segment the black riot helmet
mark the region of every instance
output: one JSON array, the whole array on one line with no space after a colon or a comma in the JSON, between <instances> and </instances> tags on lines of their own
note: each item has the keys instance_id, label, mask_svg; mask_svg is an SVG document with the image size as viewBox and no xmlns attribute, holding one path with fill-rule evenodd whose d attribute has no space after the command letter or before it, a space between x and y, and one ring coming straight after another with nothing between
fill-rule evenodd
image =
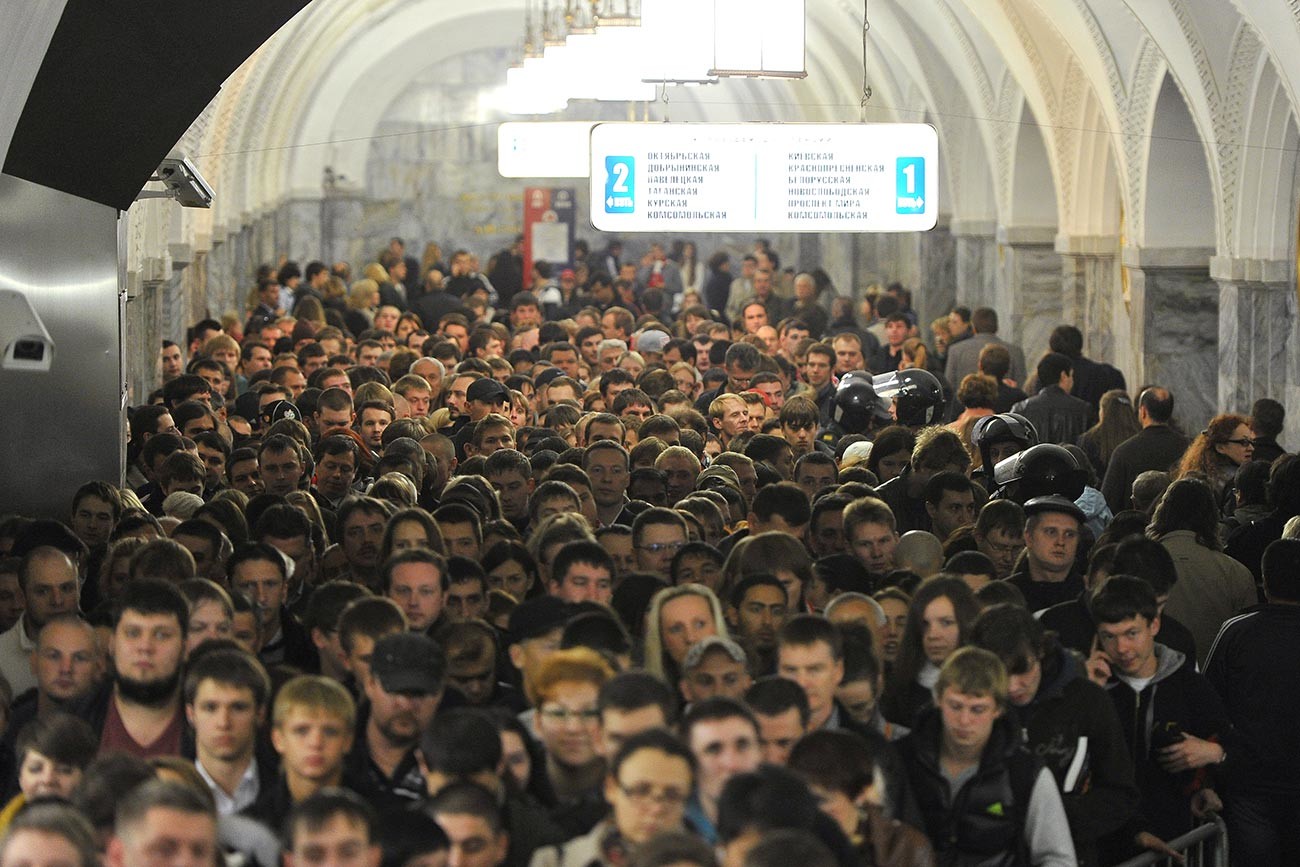
<instances>
[{"instance_id":1,"label":"black riot helmet","mask_svg":"<svg viewBox=\"0 0 1300 867\"><path fill-rule=\"evenodd\" d=\"M1078 465L1073 455L1064 448L1056 444L1042 443L1031 447L998 463L994 470L995 498L1010 499L1022 505L1032 498L1055 495L1074 501L1082 495L1086 481L1086 474Z\"/></svg>"},{"instance_id":2,"label":"black riot helmet","mask_svg":"<svg viewBox=\"0 0 1300 867\"><path fill-rule=\"evenodd\" d=\"M846 373L840 379L832 399L830 418L845 434L866 433L870 428L873 420L888 420L889 401L881 399L873 386L873 377L869 372L859 370Z\"/></svg>"},{"instance_id":3,"label":"black riot helmet","mask_svg":"<svg viewBox=\"0 0 1300 867\"><path fill-rule=\"evenodd\" d=\"M873 389L886 406L892 401L898 425L918 427L940 422L945 402L941 385L934 375L922 369L912 368L903 370L892 371L873 377Z\"/></svg>"},{"instance_id":4,"label":"black riot helmet","mask_svg":"<svg viewBox=\"0 0 1300 867\"><path fill-rule=\"evenodd\" d=\"M1012 442L1017 443L1020 452L1039 443L1037 431L1027 418L1020 414L1008 412L977 419L971 429L971 443L979 451L984 472L991 474L995 462L992 459L992 446L997 443Z\"/></svg>"}]
</instances>

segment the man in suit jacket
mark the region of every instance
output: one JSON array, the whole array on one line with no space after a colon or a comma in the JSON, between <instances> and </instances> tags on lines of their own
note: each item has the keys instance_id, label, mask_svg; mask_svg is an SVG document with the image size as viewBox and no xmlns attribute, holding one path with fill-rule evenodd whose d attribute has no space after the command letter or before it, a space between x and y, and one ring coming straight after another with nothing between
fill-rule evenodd
<instances>
[{"instance_id":1,"label":"man in suit jacket","mask_svg":"<svg viewBox=\"0 0 1300 867\"><path fill-rule=\"evenodd\" d=\"M1143 472L1149 470L1166 471L1181 458L1189 444L1188 439L1169 425L1174 405L1173 395L1166 389L1155 385L1144 389L1138 400L1138 417L1142 430L1119 445L1111 455L1101 491L1113 513L1128 508L1133 481Z\"/></svg>"},{"instance_id":2,"label":"man in suit jacket","mask_svg":"<svg viewBox=\"0 0 1300 867\"><path fill-rule=\"evenodd\" d=\"M979 372L978 359L984 347L991 344L1000 344L1007 348L1011 360L1009 378L1018 386L1024 386L1026 371L1023 348L997 337L998 317L996 311L988 307L981 307L974 311L970 319L975 333L969 337L949 344L944 375L956 388L966 375Z\"/></svg>"}]
</instances>

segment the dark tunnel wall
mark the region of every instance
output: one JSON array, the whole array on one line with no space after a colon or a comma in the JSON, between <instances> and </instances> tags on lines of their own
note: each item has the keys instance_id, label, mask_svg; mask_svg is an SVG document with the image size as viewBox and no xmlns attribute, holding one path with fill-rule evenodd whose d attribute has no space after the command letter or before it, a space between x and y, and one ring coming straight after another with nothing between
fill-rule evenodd
<instances>
[{"instance_id":1,"label":"dark tunnel wall","mask_svg":"<svg viewBox=\"0 0 1300 867\"><path fill-rule=\"evenodd\" d=\"M223 81L285 22L309 3L305 0L68 0L19 120L3 169L5 173L125 211L163 158L219 90Z\"/></svg>"}]
</instances>

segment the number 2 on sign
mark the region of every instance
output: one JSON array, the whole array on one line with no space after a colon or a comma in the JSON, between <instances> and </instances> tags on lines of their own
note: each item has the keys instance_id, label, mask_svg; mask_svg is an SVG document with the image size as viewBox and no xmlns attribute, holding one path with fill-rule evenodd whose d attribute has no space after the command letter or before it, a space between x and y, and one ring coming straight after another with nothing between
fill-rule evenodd
<instances>
[{"instance_id":1,"label":"number 2 on sign","mask_svg":"<svg viewBox=\"0 0 1300 867\"><path fill-rule=\"evenodd\" d=\"M629 172L627 163L622 162L614 163L613 170L614 178L612 186L612 192L619 193L627 193L628 189L627 180Z\"/></svg>"}]
</instances>

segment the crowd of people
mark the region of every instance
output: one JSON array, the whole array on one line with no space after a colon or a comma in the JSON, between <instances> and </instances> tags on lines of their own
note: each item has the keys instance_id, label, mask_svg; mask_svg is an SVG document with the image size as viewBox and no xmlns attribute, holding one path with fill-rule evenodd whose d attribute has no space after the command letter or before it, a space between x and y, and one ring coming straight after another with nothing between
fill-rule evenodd
<instances>
[{"instance_id":1,"label":"crowd of people","mask_svg":"<svg viewBox=\"0 0 1300 867\"><path fill-rule=\"evenodd\" d=\"M525 270L518 242L488 261L429 245L419 261L396 239L355 277L347 263L261 268L245 315L202 320L158 352L159 388L130 411L127 481L85 480L62 519L14 515L0 520L1 865L324 867L865 867L1113 865L1146 851L1171 854L1180 836L1222 815L1234 865L1300 864L1300 458L1282 449L1283 405L1261 397L1249 416L1221 413L1190 437L1174 423L1175 383L1130 389L1119 369L1087 358L1078 328L1061 324L1034 356L999 335L997 311L961 307L922 323L900 284L842 295L822 269L788 270L765 241L735 264L725 252L700 262L690 242L627 259L619 242Z\"/></svg>"}]
</instances>

